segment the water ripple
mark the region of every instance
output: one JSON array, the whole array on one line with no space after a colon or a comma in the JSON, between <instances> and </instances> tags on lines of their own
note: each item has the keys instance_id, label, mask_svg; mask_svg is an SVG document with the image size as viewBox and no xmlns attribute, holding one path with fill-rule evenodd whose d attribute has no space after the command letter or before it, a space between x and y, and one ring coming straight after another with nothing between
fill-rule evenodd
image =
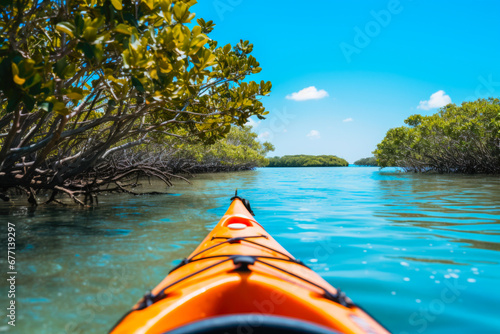
<instances>
[{"instance_id":1,"label":"water ripple","mask_svg":"<svg viewBox=\"0 0 500 334\"><path fill-rule=\"evenodd\" d=\"M124 195L102 196L98 209L86 210L45 206L32 210L21 205L10 206L0 203L1 222L15 221L18 234L18 266L24 270L18 283L19 299L19 332L53 333L53 329L71 326L87 333L101 333L103 327L108 328L148 289L155 286L176 264L193 250L224 213L236 188L240 195L250 200L258 221L286 248L309 265L333 285L341 288L395 333L498 332L500 318L492 311L498 309L500 268L500 177L402 174L393 169L380 171L376 168L267 168L254 171L225 174L206 174L197 176L191 186L177 181L168 196L133 197ZM5 249L6 236L1 234L1 246ZM4 266L5 258L0 258L0 265ZM1 331L12 329L0 327Z\"/></svg>"}]
</instances>

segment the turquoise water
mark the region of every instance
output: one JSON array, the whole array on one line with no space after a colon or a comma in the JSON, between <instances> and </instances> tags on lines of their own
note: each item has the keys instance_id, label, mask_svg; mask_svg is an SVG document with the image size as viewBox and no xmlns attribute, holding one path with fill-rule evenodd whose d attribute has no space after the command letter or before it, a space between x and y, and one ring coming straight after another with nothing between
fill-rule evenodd
<instances>
[{"instance_id":1,"label":"turquoise water","mask_svg":"<svg viewBox=\"0 0 500 334\"><path fill-rule=\"evenodd\" d=\"M245 172L201 175L192 180L192 185L177 182L168 195L135 197L127 195L101 196L99 207L91 209L51 206L40 207L34 211L20 204L0 206L2 255L6 253L6 222L15 222L17 239L16 328L9 327L4 316L0 326L0 332L17 333L103 333L150 288L155 286L179 260L192 251L224 213L236 188L240 195L250 200L257 219L281 244L335 286L340 288L394 333L500 333L500 177L402 174L391 170L349 167L343 168L268 168ZM1 286L0 308L7 307L7 286L4 279ZM0 267L7 273L6 257L1 256Z\"/></svg>"}]
</instances>

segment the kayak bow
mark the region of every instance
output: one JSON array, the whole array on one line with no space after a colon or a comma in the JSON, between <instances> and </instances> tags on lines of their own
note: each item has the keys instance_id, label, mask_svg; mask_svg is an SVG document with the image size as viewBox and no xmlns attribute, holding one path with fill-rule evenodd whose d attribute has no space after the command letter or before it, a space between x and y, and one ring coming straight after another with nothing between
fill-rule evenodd
<instances>
[{"instance_id":1,"label":"kayak bow","mask_svg":"<svg viewBox=\"0 0 500 334\"><path fill-rule=\"evenodd\" d=\"M216 226L188 258L184 259L159 285L141 299L111 330L111 334L134 333L204 334L213 333L347 333L388 333L387 330L341 292L333 287L299 260L295 258L273 239L253 217L248 201L235 196L228 210Z\"/></svg>"}]
</instances>

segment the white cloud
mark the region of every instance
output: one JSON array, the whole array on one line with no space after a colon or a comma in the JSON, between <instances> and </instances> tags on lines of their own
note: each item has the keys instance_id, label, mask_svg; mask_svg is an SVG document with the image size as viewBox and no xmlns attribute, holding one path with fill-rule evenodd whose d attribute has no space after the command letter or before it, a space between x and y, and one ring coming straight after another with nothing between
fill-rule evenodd
<instances>
[{"instance_id":1,"label":"white cloud","mask_svg":"<svg viewBox=\"0 0 500 334\"><path fill-rule=\"evenodd\" d=\"M444 91L443 90L439 90L430 96L430 99L425 101L420 101L419 106L417 106L417 109L429 110L430 109L439 108L451 103L451 99L449 95L446 95Z\"/></svg>"},{"instance_id":2,"label":"white cloud","mask_svg":"<svg viewBox=\"0 0 500 334\"><path fill-rule=\"evenodd\" d=\"M258 135L258 139L262 140L266 140L270 138L271 134L269 131L264 131L266 132L263 132Z\"/></svg>"},{"instance_id":3,"label":"white cloud","mask_svg":"<svg viewBox=\"0 0 500 334\"><path fill-rule=\"evenodd\" d=\"M320 134L319 131L315 130L311 130L306 136L310 138L311 139L318 139L320 138Z\"/></svg>"},{"instance_id":4,"label":"white cloud","mask_svg":"<svg viewBox=\"0 0 500 334\"><path fill-rule=\"evenodd\" d=\"M314 99L321 99L329 96L327 92L324 90L317 90L317 88L313 86L311 86L298 91L286 96L286 99L289 99L297 101L302 101Z\"/></svg>"},{"instance_id":5,"label":"white cloud","mask_svg":"<svg viewBox=\"0 0 500 334\"><path fill-rule=\"evenodd\" d=\"M252 126L253 130L254 129L259 125L261 121L256 121L251 118L249 119L248 119L247 123L244 124L247 126Z\"/></svg>"},{"instance_id":6,"label":"white cloud","mask_svg":"<svg viewBox=\"0 0 500 334\"><path fill-rule=\"evenodd\" d=\"M352 122L353 120L353 118L347 118L342 121L344 122Z\"/></svg>"}]
</instances>

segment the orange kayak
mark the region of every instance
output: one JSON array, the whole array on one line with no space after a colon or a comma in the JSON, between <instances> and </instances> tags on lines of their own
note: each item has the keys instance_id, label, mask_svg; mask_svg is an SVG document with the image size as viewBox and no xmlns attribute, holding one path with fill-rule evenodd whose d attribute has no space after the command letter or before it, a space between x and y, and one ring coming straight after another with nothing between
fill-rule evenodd
<instances>
[{"instance_id":1,"label":"orange kayak","mask_svg":"<svg viewBox=\"0 0 500 334\"><path fill-rule=\"evenodd\" d=\"M216 226L194 251L191 255L174 268L160 284L142 298L115 326L110 333L116 334L129 333L209 334L224 333L274 333L389 333L386 329L347 297L294 257L272 238L254 218L248 201L235 196L228 210Z\"/></svg>"}]
</instances>

